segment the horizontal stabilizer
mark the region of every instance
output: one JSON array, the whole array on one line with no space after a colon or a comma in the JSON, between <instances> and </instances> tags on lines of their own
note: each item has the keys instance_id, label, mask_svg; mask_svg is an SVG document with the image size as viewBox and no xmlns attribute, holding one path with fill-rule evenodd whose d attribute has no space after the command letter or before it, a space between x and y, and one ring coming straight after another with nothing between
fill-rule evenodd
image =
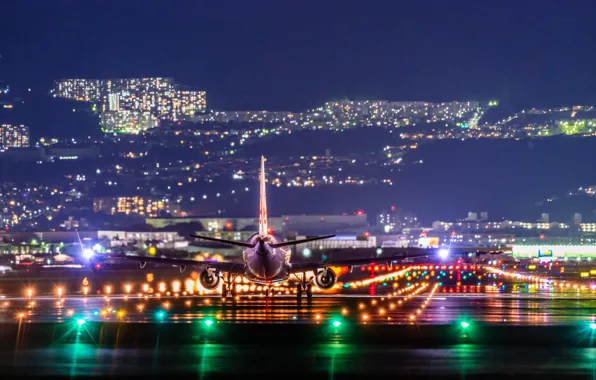
<instances>
[{"instance_id":1,"label":"horizontal stabilizer","mask_svg":"<svg viewBox=\"0 0 596 380\"><path fill-rule=\"evenodd\" d=\"M209 237L196 235L191 235L189 236L205 240L223 243L236 246L250 248L254 246L254 244L252 244L244 242L229 240L216 238Z\"/></svg>"},{"instance_id":2,"label":"horizontal stabilizer","mask_svg":"<svg viewBox=\"0 0 596 380\"><path fill-rule=\"evenodd\" d=\"M294 240L282 242L281 243L271 244L271 247L275 248L279 248L287 246L296 245L303 243L334 237L337 236L334 234L332 235L328 235L320 236L309 238L298 240Z\"/></svg>"}]
</instances>

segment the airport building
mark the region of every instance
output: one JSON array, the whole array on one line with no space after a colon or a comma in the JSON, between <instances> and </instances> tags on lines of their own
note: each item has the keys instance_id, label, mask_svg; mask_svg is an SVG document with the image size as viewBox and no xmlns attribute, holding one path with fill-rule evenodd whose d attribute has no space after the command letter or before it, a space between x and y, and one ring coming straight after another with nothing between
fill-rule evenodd
<instances>
[{"instance_id":1,"label":"airport building","mask_svg":"<svg viewBox=\"0 0 596 380\"><path fill-rule=\"evenodd\" d=\"M531 259L536 258L544 260L571 259L592 259L596 258L596 244L588 245L561 245L553 244L531 245L522 245L516 244L511 247L513 257L522 259Z\"/></svg>"},{"instance_id":2,"label":"airport building","mask_svg":"<svg viewBox=\"0 0 596 380\"><path fill-rule=\"evenodd\" d=\"M368 226L366 214L365 213L354 215L284 215L277 217L268 217L268 224L273 234L280 233L313 233L313 234L339 231L349 229L361 229ZM201 223L205 231L213 232L224 231L258 231L258 218L254 217L243 218L221 217L197 217L175 218L156 218L148 217L145 222L157 228L164 227L181 223L191 223L196 222Z\"/></svg>"}]
</instances>

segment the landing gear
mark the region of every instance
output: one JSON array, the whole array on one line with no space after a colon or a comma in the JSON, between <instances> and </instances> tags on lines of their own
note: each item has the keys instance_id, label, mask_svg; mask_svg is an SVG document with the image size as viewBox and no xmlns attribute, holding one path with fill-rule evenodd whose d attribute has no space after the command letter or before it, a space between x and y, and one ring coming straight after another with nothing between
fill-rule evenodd
<instances>
[{"instance_id":1,"label":"landing gear","mask_svg":"<svg viewBox=\"0 0 596 380\"><path fill-rule=\"evenodd\" d=\"M224 282L222 286L222 297L225 298L227 297L228 293L231 293L231 296L235 298L237 296L237 292L236 288L235 281L238 276L232 276L231 274L227 274L224 278Z\"/></svg>"},{"instance_id":2,"label":"landing gear","mask_svg":"<svg viewBox=\"0 0 596 380\"><path fill-rule=\"evenodd\" d=\"M307 298L312 298L312 289L313 285L312 282L312 278L308 279L306 278L306 274L302 272L302 277L295 273L295 277L297 278L299 282L296 286L296 294L298 299L301 299L303 293L306 293Z\"/></svg>"},{"instance_id":3,"label":"landing gear","mask_svg":"<svg viewBox=\"0 0 596 380\"><path fill-rule=\"evenodd\" d=\"M306 285L306 293L308 299L312 298L312 290L313 286L312 283L310 283Z\"/></svg>"}]
</instances>

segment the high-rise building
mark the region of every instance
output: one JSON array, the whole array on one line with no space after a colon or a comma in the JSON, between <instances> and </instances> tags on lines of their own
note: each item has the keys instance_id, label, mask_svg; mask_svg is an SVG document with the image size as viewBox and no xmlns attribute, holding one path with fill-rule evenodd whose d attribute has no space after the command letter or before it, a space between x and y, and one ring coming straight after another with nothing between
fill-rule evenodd
<instances>
[{"instance_id":1,"label":"high-rise building","mask_svg":"<svg viewBox=\"0 0 596 380\"><path fill-rule=\"evenodd\" d=\"M0 124L0 149L5 150L11 148L24 148L29 147L30 138L29 137L29 127L22 125Z\"/></svg>"},{"instance_id":2,"label":"high-rise building","mask_svg":"<svg viewBox=\"0 0 596 380\"><path fill-rule=\"evenodd\" d=\"M125 197L105 197L95 198L93 202L95 212L104 212L112 215L117 213L132 214L136 214L148 217L156 217L165 214L170 214L174 216L179 216L180 212L180 208L178 204L169 200L152 197L134 196L129 196Z\"/></svg>"},{"instance_id":3,"label":"high-rise building","mask_svg":"<svg viewBox=\"0 0 596 380\"><path fill-rule=\"evenodd\" d=\"M143 111L145 112L125 110L119 111L110 111L101 113L100 119L100 123L103 133L127 133L136 134L158 126L158 119L149 112Z\"/></svg>"},{"instance_id":4,"label":"high-rise building","mask_svg":"<svg viewBox=\"0 0 596 380\"><path fill-rule=\"evenodd\" d=\"M120 111L119 100L120 95L117 93L110 93L108 96L108 110L111 111Z\"/></svg>"},{"instance_id":5,"label":"high-rise building","mask_svg":"<svg viewBox=\"0 0 596 380\"><path fill-rule=\"evenodd\" d=\"M95 103L99 112L123 111L148 112L156 118L174 121L191 117L206 110L206 92L192 90L177 84L170 78L132 78L128 79L102 80L72 79L67 79L56 81L51 92L53 96L62 98Z\"/></svg>"}]
</instances>

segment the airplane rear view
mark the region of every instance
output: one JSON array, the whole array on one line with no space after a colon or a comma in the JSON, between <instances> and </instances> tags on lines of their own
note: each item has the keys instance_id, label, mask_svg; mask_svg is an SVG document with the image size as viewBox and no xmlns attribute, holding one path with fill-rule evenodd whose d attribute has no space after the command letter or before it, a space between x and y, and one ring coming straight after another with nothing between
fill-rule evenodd
<instances>
[{"instance_id":1,"label":"airplane rear view","mask_svg":"<svg viewBox=\"0 0 596 380\"><path fill-rule=\"evenodd\" d=\"M389 264L407 256L369 258L342 260L331 260L327 262L307 262L291 263L291 251L284 248L291 246L332 237L336 235L324 235L297 240L279 241L269 231L267 213L265 158L261 156L261 162L259 176L260 185L259 224L259 230L246 241L236 241L197 235L189 235L196 238L223 243L244 248L242 255L242 263L200 261L136 256L113 256L141 262L141 269L149 262L177 266L182 272L188 267L202 267L199 277L199 281L204 288L211 290L217 289L222 281L222 294L225 298L228 293L236 296L235 282L238 277L243 276L252 282L265 285L269 296L271 284L287 280L293 275L299 281L296 287L298 298L304 293L310 298L312 294L313 282L319 289L330 289L337 283L337 274L329 267L334 266L348 266L363 265L374 262L385 262ZM306 273L314 271L315 275L307 277Z\"/></svg>"}]
</instances>

